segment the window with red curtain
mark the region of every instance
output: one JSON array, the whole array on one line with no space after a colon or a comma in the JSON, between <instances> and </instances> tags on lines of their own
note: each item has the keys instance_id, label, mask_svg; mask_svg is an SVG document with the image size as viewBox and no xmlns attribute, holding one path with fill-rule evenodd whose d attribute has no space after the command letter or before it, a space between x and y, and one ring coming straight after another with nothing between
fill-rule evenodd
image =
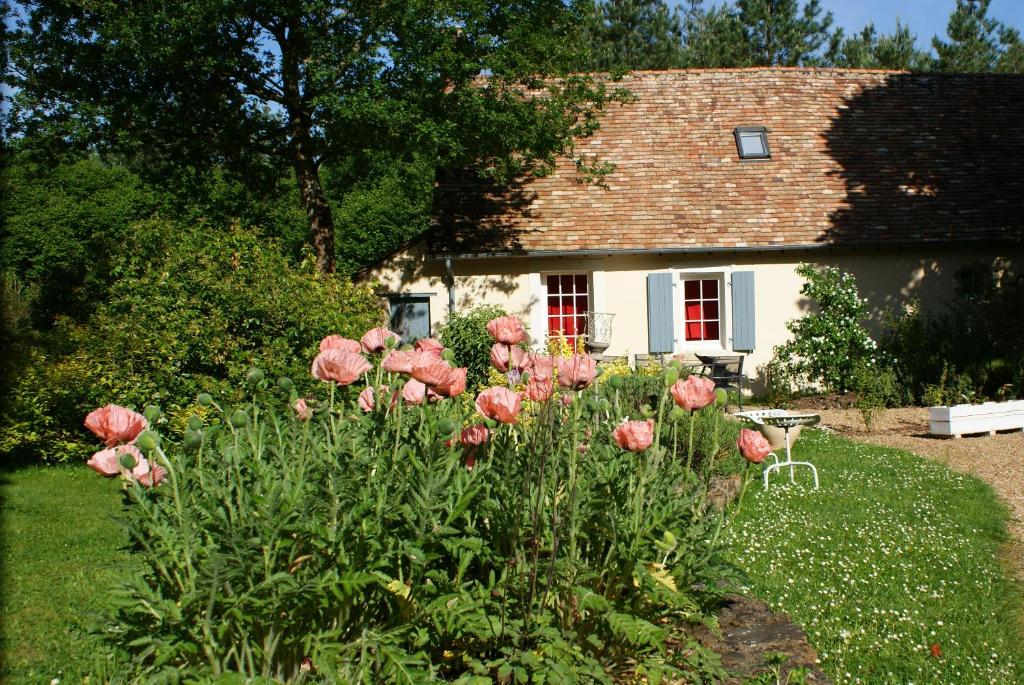
<instances>
[{"instance_id":1,"label":"window with red curtain","mask_svg":"<svg viewBox=\"0 0 1024 685\"><path fill-rule=\"evenodd\" d=\"M587 274L559 274L546 276L548 301L547 320L547 332L549 337L564 336L569 344L575 348L580 337L586 333L586 313L590 307L589 298L589 280Z\"/></svg>"},{"instance_id":2,"label":"window with red curtain","mask_svg":"<svg viewBox=\"0 0 1024 685\"><path fill-rule=\"evenodd\" d=\"M720 341L720 285L718 279L683 279L684 305L684 332L686 341Z\"/></svg>"}]
</instances>

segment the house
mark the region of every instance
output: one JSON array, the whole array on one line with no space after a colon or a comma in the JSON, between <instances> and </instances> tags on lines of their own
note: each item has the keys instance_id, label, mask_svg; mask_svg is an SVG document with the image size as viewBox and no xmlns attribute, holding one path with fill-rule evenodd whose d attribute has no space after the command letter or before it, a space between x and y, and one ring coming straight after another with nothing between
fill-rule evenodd
<instances>
[{"instance_id":1,"label":"house","mask_svg":"<svg viewBox=\"0 0 1024 685\"><path fill-rule=\"evenodd\" d=\"M620 83L637 97L631 102L612 105L595 136L579 142L578 151L614 163L615 169L601 185L581 181L576 166L565 159L549 177L524 179L510 187L487 187L475 176L445 179L439 185L434 229L422 240L368 273L391 299L396 322L414 336L430 333L453 311L485 303L497 303L528 321L535 346L556 330L572 338L587 330L587 312L612 315L591 317L592 339L607 346L604 355L705 352L746 354L748 373L771 358L772 348L788 339L785 323L807 310L794 269L801 261L836 266L855 275L876 323L885 311L918 297L927 305L950 297L958 280L981 268L1021 268L1024 246L1024 77L1009 75L916 75L899 72L797 68L634 72Z\"/></svg>"}]
</instances>

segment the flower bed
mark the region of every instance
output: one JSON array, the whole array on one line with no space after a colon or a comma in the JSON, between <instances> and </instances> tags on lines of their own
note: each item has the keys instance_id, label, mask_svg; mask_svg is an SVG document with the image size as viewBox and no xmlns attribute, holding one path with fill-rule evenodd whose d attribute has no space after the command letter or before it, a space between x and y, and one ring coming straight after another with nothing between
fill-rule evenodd
<instances>
[{"instance_id":1,"label":"flower bed","mask_svg":"<svg viewBox=\"0 0 1024 685\"><path fill-rule=\"evenodd\" d=\"M737 463L728 422L721 421L711 383L667 368L658 404L628 418L619 401L620 378L598 387L594 362L586 356L549 357L517 351L526 336L519 321L504 316L487 327L495 341L492 357L508 382L467 397L465 369L451 368L450 353L431 340L400 350L396 333L376 328L358 341L327 337L310 370L326 384L324 396L297 398L287 378L271 382L256 368L247 374L253 401L231 408L205 394L180 440L159 436L160 410L150 406L143 417L116 407L105 408L88 423L108 446L90 461L97 472L125 478L124 523L148 569L117 587L118 611L111 628L118 662L136 678L203 677L231 672L277 680L518 682L608 682L625 672L644 677L721 675L712 656L695 643L670 658L665 644L672 625L709 621L731 574L719 554L723 515L708 502L707 482L725 459ZM765 445L749 435L740 444L751 461L763 458Z\"/></svg>"}]
</instances>

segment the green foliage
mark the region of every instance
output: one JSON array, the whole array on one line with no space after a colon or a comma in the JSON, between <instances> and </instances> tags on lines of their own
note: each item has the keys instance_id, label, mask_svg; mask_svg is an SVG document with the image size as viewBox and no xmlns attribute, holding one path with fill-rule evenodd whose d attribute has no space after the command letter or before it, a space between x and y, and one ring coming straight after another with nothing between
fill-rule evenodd
<instances>
[{"instance_id":1,"label":"green foliage","mask_svg":"<svg viewBox=\"0 0 1024 685\"><path fill-rule=\"evenodd\" d=\"M684 54L685 66L692 68L717 68L750 66L750 60L742 25L733 8L726 4L714 5L706 11L703 7L703 0L690 0L690 6L684 16L685 49Z\"/></svg>"},{"instance_id":2,"label":"green foliage","mask_svg":"<svg viewBox=\"0 0 1024 685\"><path fill-rule=\"evenodd\" d=\"M133 223L151 214L156 209L157 195L126 169L105 164L94 157L50 167L35 161L29 155L13 155L0 176L4 198L2 228L0 232L0 272L13 274L23 290L22 300L29 309L31 322L38 328L49 328L58 316L68 316L78 321L85 320L96 305L107 297L114 267L123 245L129 240Z\"/></svg>"},{"instance_id":3,"label":"green foliage","mask_svg":"<svg viewBox=\"0 0 1024 685\"><path fill-rule=\"evenodd\" d=\"M220 166L258 187L290 170L296 180L321 270L334 269L334 217L319 174L322 166L363 168L381 154L406 163L422 160L434 169L477 163L486 174L505 181L530 170L550 170L560 154L574 157L574 140L593 131L612 93L586 76L566 73L577 54L578 5L555 0L521 3L467 0L353 4L334 0L314 0L299 6L236 2L169 3L147 0L129 5L24 3L10 39L10 83L16 90L10 118L17 133L113 150L163 175L182 167L204 171ZM587 169L593 160L577 160Z\"/></svg>"},{"instance_id":4,"label":"green foliage","mask_svg":"<svg viewBox=\"0 0 1024 685\"><path fill-rule=\"evenodd\" d=\"M453 352L456 366L467 368L467 387L472 388L488 383L490 364L490 351L494 341L486 330L487 323L495 318L507 315L504 309L497 305L482 305L466 311L453 313L441 327L439 337L442 344Z\"/></svg>"},{"instance_id":5,"label":"green foliage","mask_svg":"<svg viewBox=\"0 0 1024 685\"><path fill-rule=\"evenodd\" d=\"M838 67L923 71L932 68L932 60L929 54L916 48L916 36L911 33L910 28L897 20L897 25L891 34L878 34L873 23L869 23L860 32L844 39L840 30L833 42L828 59L831 64Z\"/></svg>"},{"instance_id":6,"label":"green foliage","mask_svg":"<svg viewBox=\"0 0 1024 685\"><path fill-rule=\"evenodd\" d=\"M900 405L904 399L904 395L895 372L890 366L862 361L854 367L851 379L851 389L857 393L856 406L861 413L867 430L873 430L875 419L880 411L887 407Z\"/></svg>"},{"instance_id":7,"label":"green foliage","mask_svg":"<svg viewBox=\"0 0 1024 685\"><path fill-rule=\"evenodd\" d=\"M945 364L935 384L925 384L921 396L922 403L926 406L950 406L960 404L970 404L977 400L978 396L974 382L968 373L957 373L955 369L951 369Z\"/></svg>"},{"instance_id":8,"label":"green foliage","mask_svg":"<svg viewBox=\"0 0 1024 685\"><path fill-rule=\"evenodd\" d=\"M1024 69L1024 50L1019 33L987 15L991 0L957 0L955 9L950 16L947 28L948 41L944 41L937 36L933 38L932 45L937 54L936 67L939 71L964 73L993 72L1021 73Z\"/></svg>"},{"instance_id":9,"label":"green foliage","mask_svg":"<svg viewBox=\"0 0 1024 685\"><path fill-rule=\"evenodd\" d=\"M306 423L294 418L289 405L294 400L265 376L243 408L251 419L238 427L229 418L239 407L213 402L198 451L179 450L170 434L152 457L169 472L163 486L147 490L134 480L126 484L123 523L146 570L116 584L117 611L104 629L125 679L202 679L223 671L283 681L366 682L610 682L627 668L652 677L702 681L724 675L701 650L669 653L667 644L673 625L707 622L729 575L717 556L721 515L706 503L706 482L658 444L638 454L620 449L609 438L619 419L612 401L591 389L531 405L516 424L492 426L489 440L477 448L444 441L450 427L480 421L461 400L360 411L353 400L360 387L324 388L309 400L315 415ZM367 372L368 383L398 389L404 380L376 369ZM671 402L663 385L658 398L659 417ZM313 670L303 676L302 663L308 657Z\"/></svg>"},{"instance_id":10,"label":"green foliage","mask_svg":"<svg viewBox=\"0 0 1024 685\"><path fill-rule=\"evenodd\" d=\"M588 59L580 66L586 71L617 72L637 70L668 69L683 66L682 26L678 10L661 0L595 0L585 20L582 39L589 49Z\"/></svg>"},{"instance_id":11,"label":"green foliage","mask_svg":"<svg viewBox=\"0 0 1024 685\"><path fill-rule=\"evenodd\" d=\"M900 313L886 316L880 349L892 361L901 383L914 398L930 405L961 401L956 397L978 394L985 396L1024 394L1024 386L1015 382L1017 371L1024 363L1024 334L1019 326L1008 324L1024 317L1024 280L1012 272L1005 264L968 264L957 272L958 286L955 295L941 307L925 311L917 301L907 304ZM927 389L928 399L923 398Z\"/></svg>"},{"instance_id":12,"label":"green foliage","mask_svg":"<svg viewBox=\"0 0 1024 685\"><path fill-rule=\"evenodd\" d=\"M0 431L0 451L36 455L47 460L61 460L86 454L81 420L88 410L114 400L139 407L159 400L173 420L178 413L189 413L198 392L216 389L224 393L255 364L274 376L289 376L303 392L312 385L307 364L319 340L327 334L357 335L384 320L381 304L369 289L315 274L309 262L299 268L291 266L276 244L237 226L215 231L203 225L182 230L161 219L138 223L118 251L116 271L120 278L111 286L107 302L99 306L85 325L62 319L52 331L38 335L12 378L11 398L4 412L4 424Z\"/></svg>"},{"instance_id":13,"label":"green foliage","mask_svg":"<svg viewBox=\"0 0 1024 685\"><path fill-rule=\"evenodd\" d=\"M801 317L786 323L793 339L774 349L774 357L785 366L792 376L813 384L819 384L829 391L842 392L850 388L854 369L860 364L874 364L877 360L877 345L862 323L867 314L866 301L860 297L853 276L830 266L820 270L809 264L800 264L795 272L806 280L800 291L810 302L813 310Z\"/></svg>"},{"instance_id":14,"label":"green foliage","mask_svg":"<svg viewBox=\"0 0 1024 685\"><path fill-rule=\"evenodd\" d=\"M737 0L738 18L744 28L744 36L754 65L773 65L783 66L814 65L820 63L820 52L833 37L830 28L832 24L832 12L821 13L819 0L809 0L801 4L795 0Z\"/></svg>"}]
</instances>

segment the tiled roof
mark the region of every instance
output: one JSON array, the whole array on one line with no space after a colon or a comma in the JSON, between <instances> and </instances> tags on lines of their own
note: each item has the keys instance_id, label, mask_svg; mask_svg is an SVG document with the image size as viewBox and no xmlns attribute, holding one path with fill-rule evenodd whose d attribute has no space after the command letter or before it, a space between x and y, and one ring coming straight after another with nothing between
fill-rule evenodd
<instances>
[{"instance_id":1,"label":"tiled roof","mask_svg":"<svg viewBox=\"0 0 1024 685\"><path fill-rule=\"evenodd\" d=\"M792 68L636 72L620 83L636 95L635 102L611 105L596 135L579 143L578 151L616 164L604 187L582 183L574 164L562 159L553 174L499 190L484 188L475 176L441 183L437 195L433 251L463 254L534 252L764 248L816 245L1024 240L1024 77L1007 75L915 75L894 72ZM741 161L732 131L738 126L766 126L772 157L767 161Z\"/></svg>"}]
</instances>

